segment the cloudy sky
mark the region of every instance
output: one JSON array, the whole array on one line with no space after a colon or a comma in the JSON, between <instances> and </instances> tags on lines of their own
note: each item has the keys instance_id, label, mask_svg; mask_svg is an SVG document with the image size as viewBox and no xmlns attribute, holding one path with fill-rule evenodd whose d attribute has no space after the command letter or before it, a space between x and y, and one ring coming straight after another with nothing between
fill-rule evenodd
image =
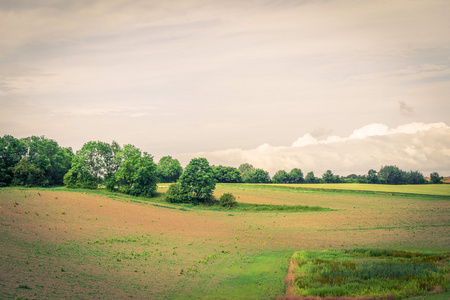
<instances>
[{"instance_id":1,"label":"cloudy sky","mask_svg":"<svg viewBox=\"0 0 450 300\"><path fill-rule=\"evenodd\" d=\"M154 155L156 160L165 155L171 155L185 164L193 157L204 156L213 164L237 165L247 162L273 173L280 169L300 168L305 172L314 171L317 177L329 168L336 174L365 173L372 168L378 170L382 165L393 164L407 170L419 170L428 175L432 170L450 176L450 1L444 0L327 0L248 0L183 0L177 1L127 0L2 0L0 6L0 135L10 134L18 138L34 135L44 135L76 150L89 140L116 141L123 145L130 143Z\"/></svg>"}]
</instances>

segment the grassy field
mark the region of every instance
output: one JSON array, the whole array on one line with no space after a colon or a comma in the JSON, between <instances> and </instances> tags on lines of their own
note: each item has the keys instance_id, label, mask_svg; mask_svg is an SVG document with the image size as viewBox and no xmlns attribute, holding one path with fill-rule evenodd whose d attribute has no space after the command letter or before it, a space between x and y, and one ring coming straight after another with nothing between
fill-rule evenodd
<instances>
[{"instance_id":1,"label":"grassy field","mask_svg":"<svg viewBox=\"0 0 450 300\"><path fill-rule=\"evenodd\" d=\"M216 198L226 192L234 193L238 202L256 204L317 206L333 210L308 212L280 212L218 211L176 206L164 202L161 196L153 199L135 198L117 194L59 189L26 189L0 188L0 299L7 299L187 299L274 299L285 294L285 280L291 255L297 251L335 250L359 248L384 248L435 253L443 253L450 250L450 204L449 199L450 185L424 185L408 191L395 186L371 186L373 193L382 188L382 194L354 191L359 187L352 185L339 185L344 192L305 189L306 185L288 187L275 185L218 184L215 193ZM159 190L162 194L169 185L160 185ZM444 293L434 297L449 297L449 293ZM324 189L319 184L315 188ZM334 191L337 187L329 185Z\"/></svg>"}]
</instances>

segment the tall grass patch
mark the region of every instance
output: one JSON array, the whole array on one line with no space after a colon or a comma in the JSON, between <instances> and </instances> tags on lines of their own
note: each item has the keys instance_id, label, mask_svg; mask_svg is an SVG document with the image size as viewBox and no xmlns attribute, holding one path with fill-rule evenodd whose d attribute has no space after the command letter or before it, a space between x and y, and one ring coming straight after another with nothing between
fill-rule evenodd
<instances>
[{"instance_id":1,"label":"tall grass patch","mask_svg":"<svg viewBox=\"0 0 450 300\"><path fill-rule=\"evenodd\" d=\"M425 295L438 287L445 291L450 289L450 265L449 260L450 254L426 254L402 251L364 249L347 250L307 251L296 252L293 257L297 265L296 271L295 288L296 294L303 296L338 297L355 297L359 296L370 297L385 297L389 296L398 299L414 296Z\"/></svg>"}]
</instances>

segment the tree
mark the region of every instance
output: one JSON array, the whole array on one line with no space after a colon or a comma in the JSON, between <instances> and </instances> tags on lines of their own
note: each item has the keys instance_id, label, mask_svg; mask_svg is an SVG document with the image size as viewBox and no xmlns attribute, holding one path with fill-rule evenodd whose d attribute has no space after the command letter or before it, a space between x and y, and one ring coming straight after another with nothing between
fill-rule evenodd
<instances>
[{"instance_id":1,"label":"tree","mask_svg":"<svg viewBox=\"0 0 450 300\"><path fill-rule=\"evenodd\" d=\"M248 174L245 182L248 183L269 183L271 182L270 177L268 172L263 170L264 169L255 169L255 170L251 172Z\"/></svg>"},{"instance_id":2,"label":"tree","mask_svg":"<svg viewBox=\"0 0 450 300\"><path fill-rule=\"evenodd\" d=\"M241 177L243 182L247 182L247 178L249 174L255 170L255 168L250 164L246 163L239 165L238 169L241 173Z\"/></svg>"},{"instance_id":3,"label":"tree","mask_svg":"<svg viewBox=\"0 0 450 300\"><path fill-rule=\"evenodd\" d=\"M410 172L406 173L406 180L408 184L422 184L426 183L426 181L422 173L418 171L408 171Z\"/></svg>"},{"instance_id":4,"label":"tree","mask_svg":"<svg viewBox=\"0 0 450 300\"><path fill-rule=\"evenodd\" d=\"M144 152L143 156L140 157L136 172L133 178L133 183L131 187L130 194L136 196L152 197L155 196L157 189L156 164L153 161L153 157L148 154Z\"/></svg>"},{"instance_id":5,"label":"tree","mask_svg":"<svg viewBox=\"0 0 450 300\"><path fill-rule=\"evenodd\" d=\"M179 179L181 185L181 189L186 192L189 202L207 202L213 199L213 192L215 188L216 182L214 178L214 173L206 158L195 158L190 161L190 163L186 166L185 170Z\"/></svg>"},{"instance_id":6,"label":"tree","mask_svg":"<svg viewBox=\"0 0 450 300\"><path fill-rule=\"evenodd\" d=\"M291 183L303 183L304 181L303 174L301 170L302 169L294 168L289 172L290 182Z\"/></svg>"},{"instance_id":7,"label":"tree","mask_svg":"<svg viewBox=\"0 0 450 300\"><path fill-rule=\"evenodd\" d=\"M92 141L85 143L79 151L77 151L76 155L79 159L77 163L82 165L79 169L87 173L94 179L95 183L95 187L98 188L99 181L106 175L107 177L111 177L112 175L118 167L121 159L118 160L113 150L113 147L107 143L99 141ZM115 152L117 150L115 146L114 148ZM114 146L117 143L113 142Z\"/></svg>"},{"instance_id":8,"label":"tree","mask_svg":"<svg viewBox=\"0 0 450 300\"><path fill-rule=\"evenodd\" d=\"M72 166L70 170L66 173L63 180L65 185L70 188L82 188L95 189L96 185L95 178L87 172L85 166L82 161L79 157L75 156L72 161Z\"/></svg>"},{"instance_id":9,"label":"tree","mask_svg":"<svg viewBox=\"0 0 450 300\"><path fill-rule=\"evenodd\" d=\"M114 175L114 181L117 185L119 191L126 194L130 194L133 185L136 178L136 175L139 167L140 161L142 155L141 150L132 145L127 144L118 154L118 161L120 161L119 167L117 171ZM114 189L115 187L110 183L108 186L109 189Z\"/></svg>"},{"instance_id":10,"label":"tree","mask_svg":"<svg viewBox=\"0 0 450 300\"><path fill-rule=\"evenodd\" d=\"M305 183L316 183L316 178L313 172L314 171L312 171L308 173L305 178Z\"/></svg>"},{"instance_id":11,"label":"tree","mask_svg":"<svg viewBox=\"0 0 450 300\"><path fill-rule=\"evenodd\" d=\"M367 182L372 184L376 184L380 182L378 175L377 176L377 171L373 169L370 169L368 172L367 178Z\"/></svg>"},{"instance_id":12,"label":"tree","mask_svg":"<svg viewBox=\"0 0 450 300\"><path fill-rule=\"evenodd\" d=\"M241 173L237 168L231 167L226 167L219 165L221 166L212 166L216 182L221 183L237 183L242 182Z\"/></svg>"},{"instance_id":13,"label":"tree","mask_svg":"<svg viewBox=\"0 0 450 300\"><path fill-rule=\"evenodd\" d=\"M18 177L24 171L24 167L27 167L29 171L35 174L35 175L40 174L39 178L34 178L32 185L35 186L43 186L62 185L64 176L70 168L73 155L71 148L61 148L56 141L43 137L31 136L20 140L21 144L26 149L21 158L22 160L27 159L20 167L21 171L15 170ZM14 184L20 184L21 182L25 182L23 177L16 179ZM38 170L38 173L34 172L34 168Z\"/></svg>"},{"instance_id":14,"label":"tree","mask_svg":"<svg viewBox=\"0 0 450 300\"><path fill-rule=\"evenodd\" d=\"M396 185L401 184L405 184L406 182L406 172L400 169L396 166L385 166L380 169L379 173L378 173L380 178L387 184L392 184Z\"/></svg>"},{"instance_id":15,"label":"tree","mask_svg":"<svg viewBox=\"0 0 450 300\"><path fill-rule=\"evenodd\" d=\"M29 186L37 186L41 185L41 183L43 176L43 171L35 166L28 158L24 158L18 163L14 166L13 171L14 176L13 183L14 185Z\"/></svg>"},{"instance_id":16,"label":"tree","mask_svg":"<svg viewBox=\"0 0 450 300\"><path fill-rule=\"evenodd\" d=\"M335 176L333 174L331 170L327 170L322 176L322 180L323 179L325 183L334 183L335 181Z\"/></svg>"},{"instance_id":17,"label":"tree","mask_svg":"<svg viewBox=\"0 0 450 300\"><path fill-rule=\"evenodd\" d=\"M275 183L283 184L284 183L290 183L291 179L288 173L284 170L278 170L274 176L273 175L272 181Z\"/></svg>"},{"instance_id":18,"label":"tree","mask_svg":"<svg viewBox=\"0 0 450 300\"><path fill-rule=\"evenodd\" d=\"M0 137L0 186L8 186L12 183L13 179L13 169L16 164L24 157L27 152L27 148L24 142L9 135L5 135L2 137Z\"/></svg>"},{"instance_id":19,"label":"tree","mask_svg":"<svg viewBox=\"0 0 450 300\"><path fill-rule=\"evenodd\" d=\"M177 159L174 159L170 156L164 156L158 161L156 172L159 182L168 183L177 181L183 172L183 169Z\"/></svg>"},{"instance_id":20,"label":"tree","mask_svg":"<svg viewBox=\"0 0 450 300\"><path fill-rule=\"evenodd\" d=\"M431 183L435 184L439 184L443 183L443 177L442 177L437 173L439 172L434 172L430 174L430 177Z\"/></svg>"}]
</instances>

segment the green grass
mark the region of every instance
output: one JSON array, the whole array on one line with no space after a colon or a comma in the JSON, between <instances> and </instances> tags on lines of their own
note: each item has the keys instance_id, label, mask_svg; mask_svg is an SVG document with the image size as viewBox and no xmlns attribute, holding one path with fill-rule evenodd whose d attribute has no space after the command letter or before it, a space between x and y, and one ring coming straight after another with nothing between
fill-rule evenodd
<instances>
[{"instance_id":1,"label":"green grass","mask_svg":"<svg viewBox=\"0 0 450 300\"><path fill-rule=\"evenodd\" d=\"M297 294L303 296L337 297L350 296L384 297L391 294L396 300L412 296L425 295L438 286L445 290L450 288L450 254L426 254L414 252L371 249L355 249L351 250L301 251L294 254L293 258L297 264L295 287Z\"/></svg>"},{"instance_id":2,"label":"green grass","mask_svg":"<svg viewBox=\"0 0 450 300\"><path fill-rule=\"evenodd\" d=\"M346 183L342 184L278 184L273 186L280 187L298 189L333 191L349 191L370 192L377 193L400 194L430 195L433 196L450 196L450 184L435 184L413 185L393 185L371 184L351 184Z\"/></svg>"}]
</instances>

